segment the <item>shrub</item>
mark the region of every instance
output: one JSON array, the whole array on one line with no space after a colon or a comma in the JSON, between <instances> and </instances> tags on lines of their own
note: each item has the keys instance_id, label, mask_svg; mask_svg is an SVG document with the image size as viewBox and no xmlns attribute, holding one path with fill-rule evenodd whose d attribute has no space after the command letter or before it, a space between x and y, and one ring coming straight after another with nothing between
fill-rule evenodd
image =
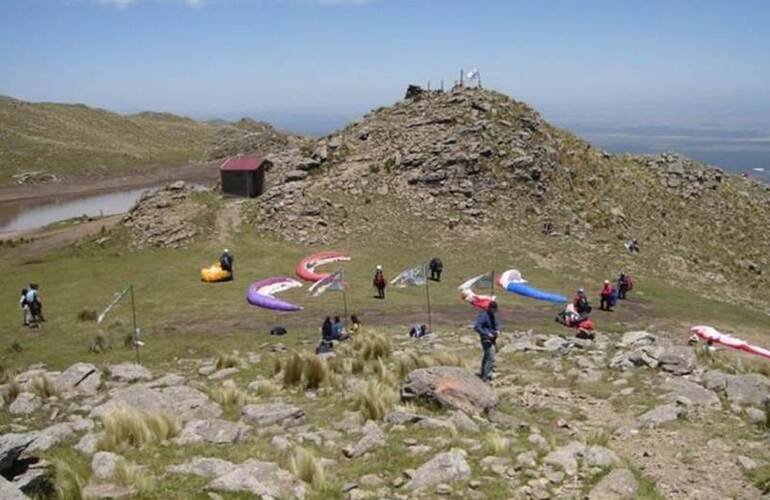
<instances>
[{"instance_id":1,"label":"shrub","mask_svg":"<svg viewBox=\"0 0 770 500\"><path fill-rule=\"evenodd\" d=\"M393 408L399 399L398 393L392 388L377 381L370 381L364 389L357 394L357 404L359 409L363 414L365 418L373 420L382 420Z\"/></svg>"},{"instance_id":2,"label":"shrub","mask_svg":"<svg viewBox=\"0 0 770 500\"><path fill-rule=\"evenodd\" d=\"M304 368L305 386L308 389L317 389L329 378L329 369L326 361L317 356L312 356L308 359L303 359Z\"/></svg>"},{"instance_id":3,"label":"shrub","mask_svg":"<svg viewBox=\"0 0 770 500\"><path fill-rule=\"evenodd\" d=\"M90 346L89 351L93 353L100 353L105 352L111 348L107 339L103 334L99 333L96 336Z\"/></svg>"},{"instance_id":4,"label":"shrub","mask_svg":"<svg viewBox=\"0 0 770 500\"><path fill-rule=\"evenodd\" d=\"M56 498L59 500L83 500L84 498L82 491L87 481L79 475L71 466L62 460L57 460L54 462L55 476L55 484Z\"/></svg>"},{"instance_id":5,"label":"shrub","mask_svg":"<svg viewBox=\"0 0 770 500\"><path fill-rule=\"evenodd\" d=\"M82 309L77 315L78 320L85 322L92 322L97 320L98 316L97 312L95 310L87 309Z\"/></svg>"},{"instance_id":6,"label":"shrub","mask_svg":"<svg viewBox=\"0 0 770 500\"><path fill-rule=\"evenodd\" d=\"M393 387L397 385L398 381L392 374L385 363L382 358L378 358L377 362L374 365L374 371L378 378L383 384Z\"/></svg>"},{"instance_id":7,"label":"shrub","mask_svg":"<svg viewBox=\"0 0 770 500\"><path fill-rule=\"evenodd\" d=\"M222 386L211 391L210 394L211 399L224 406L241 406L252 401L256 400L236 386L223 384Z\"/></svg>"},{"instance_id":8,"label":"shrub","mask_svg":"<svg viewBox=\"0 0 770 500\"><path fill-rule=\"evenodd\" d=\"M296 447L290 461L291 469L295 476L307 483L312 485L314 489L319 490L323 489L326 485L325 474L321 463L310 450L300 447Z\"/></svg>"},{"instance_id":9,"label":"shrub","mask_svg":"<svg viewBox=\"0 0 770 500\"><path fill-rule=\"evenodd\" d=\"M271 397L276 395L281 391L281 387L273 382L269 380L261 380L257 382L255 390L258 396L265 397Z\"/></svg>"},{"instance_id":10,"label":"shrub","mask_svg":"<svg viewBox=\"0 0 770 500\"><path fill-rule=\"evenodd\" d=\"M368 360L389 357L392 352L392 345L390 339L384 335L374 334L365 339L363 343L362 353L363 359Z\"/></svg>"},{"instance_id":11,"label":"shrub","mask_svg":"<svg viewBox=\"0 0 770 500\"><path fill-rule=\"evenodd\" d=\"M499 455L506 451L509 447L509 443L508 439L502 436L496 432L489 432L485 437L485 448L487 453L491 455Z\"/></svg>"},{"instance_id":12,"label":"shrub","mask_svg":"<svg viewBox=\"0 0 770 500\"><path fill-rule=\"evenodd\" d=\"M17 397L21 393L21 388L19 384L15 379L9 383L3 396L4 401L6 405L10 405Z\"/></svg>"},{"instance_id":13,"label":"shrub","mask_svg":"<svg viewBox=\"0 0 770 500\"><path fill-rule=\"evenodd\" d=\"M146 412L123 406L118 406L101 417L104 433L98 444L99 449L110 451L128 446L138 448L151 444L161 443L179 434L179 425L176 419L162 412Z\"/></svg>"},{"instance_id":14,"label":"shrub","mask_svg":"<svg viewBox=\"0 0 770 500\"><path fill-rule=\"evenodd\" d=\"M112 479L116 484L132 488L139 493L143 493L152 489L154 485L154 478L143 470L143 468L125 460L119 460L115 468L114 474Z\"/></svg>"},{"instance_id":15,"label":"shrub","mask_svg":"<svg viewBox=\"0 0 770 500\"><path fill-rule=\"evenodd\" d=\"M48 376L40 376L32 380L30 384L31 391L36 394L44 400L54 396L58 396L60 392L55 383Z\"/></svg>"},{"instance_id":16,"label":"shrub","mask_svg":"<svg viewBox=\"0 0 770 500\"><path fill-rule=\"evenodd\" d=\"M301 384L304 365L304 360L297 352L293 352L286 363L283 372L283 380L285 386L295 386Z\"/></svg>"},{"instance_id":17,"label":"shrub","mask_svg":"<svg viewBox=\"0 0 770 500\"><path fill-rule=\"evenodd\" d=\"M227 368L239 368L241 365L241 361L239 357L233 354L219 354L216 361L216 368L219 370Z\"/></svg>"}]
</instances>

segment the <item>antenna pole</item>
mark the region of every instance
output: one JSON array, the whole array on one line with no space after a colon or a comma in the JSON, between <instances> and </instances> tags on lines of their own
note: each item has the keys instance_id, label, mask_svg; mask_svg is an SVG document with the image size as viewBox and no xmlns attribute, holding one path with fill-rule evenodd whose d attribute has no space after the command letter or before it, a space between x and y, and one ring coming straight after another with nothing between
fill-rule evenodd
<instances>
[{"instance_id":1,"label":"antenna pole","mask_svg":"<svg viewBox=\"0 0 770 500\"><path fill-rule=\"evenodd\" d=\"M460 87L463 87L464 85L464 71L461 67L460 74Z\"/></svg>"}]
</instances>

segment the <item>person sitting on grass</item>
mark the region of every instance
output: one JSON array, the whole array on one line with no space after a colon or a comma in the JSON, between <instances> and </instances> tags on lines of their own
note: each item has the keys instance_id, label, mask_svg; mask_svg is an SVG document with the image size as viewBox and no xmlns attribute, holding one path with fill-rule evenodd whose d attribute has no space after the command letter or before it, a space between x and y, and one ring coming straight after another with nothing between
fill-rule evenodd
<instances>
[{"instance_id":1,"label":"person sitting on grass","mask_svg":"<svg viewBox=\"0 0 770 500\"><path fill-rule=\"evenodd\" d=\"M334 321L332 325L332 331L333 339L338 341L347 340L349 337L339 316L335 316Z\"/></svg>"},{"instance_id":2,"label":"person sitting on grass","mask_svg":"<svg viewBox=\"0 0 770 500\"><path fill-rule=\"evenodd\" d=\"M430 334L431 333L426 325L413 324L410 329L409 336L413 338L419 338Z\"/></svg>"},{"instance_id":3,"label":"person sitting on grass","mask_svg":"<svg viewBox=\"0 0 770 500\"><path fill-rule=\"evenodd\" d=\"M581 315L587 315L591 313L592 309L586 296L583 288L578 289L573 302L576 312Z\"/></svg>"},{"instance_id":4,"label":"person sitting on grass","mask_svg":"<svg viewBox=\"0 0 770 500\"><path fill-rule=\"evenodd\" d=\"M360 320L357 315L353 314L350 319L351 321L350 336L359 336L362 332L362 324Z\"/></svg>"}]
</instances>

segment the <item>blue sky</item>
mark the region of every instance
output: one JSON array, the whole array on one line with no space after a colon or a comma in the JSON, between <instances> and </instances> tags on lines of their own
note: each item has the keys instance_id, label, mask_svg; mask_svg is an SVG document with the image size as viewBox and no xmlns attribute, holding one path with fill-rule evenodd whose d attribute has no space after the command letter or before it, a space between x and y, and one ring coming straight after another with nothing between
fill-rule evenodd
<instances>
[{"instance_id":1,"label":"blue sky","mask_svg":"<svg viewBox=\"0 0 770 500\"><path fill-rule=\"evenodd\" d=\"M346 119L401 98L407 83L451 83L461 68L478 67L486 85L533 104L554 121L682 126L723 126L770 129L770 1L647 1L373 0L0 0L0 93L37 101L81 102L118 111L163 110L204 118L247 115L280 120Z\"/></svg>"}]
</instances>

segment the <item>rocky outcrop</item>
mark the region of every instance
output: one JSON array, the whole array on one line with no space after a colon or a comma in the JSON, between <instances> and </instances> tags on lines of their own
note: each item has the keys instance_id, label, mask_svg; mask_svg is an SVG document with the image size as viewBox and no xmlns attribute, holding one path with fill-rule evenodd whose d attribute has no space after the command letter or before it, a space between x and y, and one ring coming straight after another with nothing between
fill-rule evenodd
<instances>
[{"instance_id":1,"label":"rocky outcrop","mask_svg":"<svg viewBox=\"0 0 770 500\"><path fill-rule=\"evenodd\" d=\"M639 487L638 482L631 471L627 469L615 469L601 479L588 495L589 500L630 500L636 498Z\"/></svg>"},{"instance_id":2,"label":"rocky outcrop","mask_svg":"<svg viewBox=\"0 0 770 500\"><path fill-rule=\"evenodd\" d=\"M186 423L178 438L174 439L177 444L184 445L198 443L225 444L232 444L244 441L249 434L250 428L245 424L219 419L207 419L205 420L192 420Z\"/></svg>"},{"instance_id":3,"label":"rocky outcrop","mask_svg":"<svg viewBox=\"0 0 770 500\"><path fill-rule=\"evenodd\" d=\"M416 490L433 486L443 483L466 480L470 477L471 470L464 456L460 451L453 450L436 455L417 469L411 479L405 486L408 490Z\"/></svg>"},{"instance_id":4,"label":"rocky outcrop","mask_svg":"<svg viewBox=\"0 0 770 500\"><path fill-rule=\"evenodd\" d=\"M221 415L222 411L221 406L211 401L203 392L188 386L183 386L164 388L152 388L141 385L135 385L124 388L116 389L110 392L110 398L108 402L93 409L91 414L96 417L100 417L117 408L121 405L125 405L141 410L163 412L184 421L199 419L215 418Z\"/></svg>"},{"instance_id":5,"label":"rocky outcrop","mask_svg":"<svg viewBox=\"0 0 770 500\"><path fill-rule=\"evenodd\" d=\"M251 459L241 464L231 471L217 478L208 485L209 489L220 491L249 493L258 497L279 498L284 496L301 499L307 495L307 489L304 484L290 473L274 463Z\"/></svg>"},{"instance_id":6,"label":"rocky outcrop","mask_svg":"<svg viewBox=\"0 0 770 500\"><path fill-rule=\"evenodd\" d=\"M304 418L305 414L304 410L292 405L284 403L271 403L265 404L244 405L241 412L244 419L248 422L254 423L260 426L265 426L273 424L279 424L285 427L297 424Z\"/></svg>"},{"instance_id":7,"label":"rocky outcrop","mask_svg":"<svg viewBox=\"0 0 770 500\"><path fill-rule=\"evenodd\" d=\"M475 414L489 411L497 406L498 400L493 389L483 382L475 375L466 369L455 367L435 367L415 370L406 377L401 389L401 398L406 401L422 401L432 403L442 407L459 410L469 414Z\"/></svg>"}]
</instances>

